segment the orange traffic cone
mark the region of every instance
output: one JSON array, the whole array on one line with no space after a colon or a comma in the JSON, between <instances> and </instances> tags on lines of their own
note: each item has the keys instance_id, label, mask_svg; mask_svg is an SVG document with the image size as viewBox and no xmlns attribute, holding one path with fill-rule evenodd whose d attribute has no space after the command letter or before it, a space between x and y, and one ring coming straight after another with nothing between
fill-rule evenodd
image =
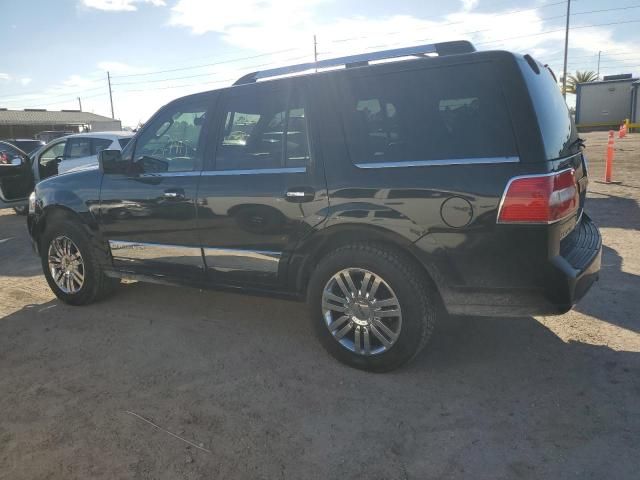
<instances>
[{"instance_id":1,"label":"orange traffic cone","mask_svg":"<svg viewBox=\"0 0 640 480\"><path fill-rule=\"evenodd\" d=\"M614 132L610 130L609 135L607 149L606 153L605 174L605 183L611 183L612 171L612 167L614 155Z\"/></svg>"},{"instance_id":2,"label":"orange traffic cone","mask_svg":"<svg viewBox=\"0 0 640 480\"><path fill-rule=\"evenodd\" d=\"M621 139L624 137L624 126L622 125L620 125L618 132L618 138Z\"/></svg>"}]
</instances>

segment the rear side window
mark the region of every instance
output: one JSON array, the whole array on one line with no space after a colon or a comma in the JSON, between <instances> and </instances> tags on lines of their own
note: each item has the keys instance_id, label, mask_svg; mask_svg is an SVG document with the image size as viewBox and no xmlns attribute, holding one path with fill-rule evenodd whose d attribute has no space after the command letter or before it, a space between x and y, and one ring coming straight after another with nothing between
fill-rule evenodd
<instances>
[{"instance_id":1,"label":"rear side window","mask_svg":"<svg viewBox=\"0 0 640 480\"><path fill-rule=\"evenodd\" d=\"M355 164L366 163L501 157L516 155L516 148L507 108L490 64L472 64L344 79L342 106L342 113L350 155Z\"/></svg>"},{"instance_id":2,"label":"rear side window","mask_svg":"<svg viewBox=\"0 0 640 480\"><path fill-rule=\"evenodd\" d=\"M112 143L112 140L108 139L93 138L93 149L92 154L96 154L103 150L109 148Z\"/></svg>"},{"instance_id":3,"label":"rear side window","mask_svg":"<svg viewBox=\"0 0 640 480\"><path fill-rule=\"evenodd\" d=\"M122 138L118 140L118 142L120 145L121 149L125 149L123 148L129 143L130 139L131 138Z\"/></svg>"},{"instance_id":4,"label":"rear side window","mask_svg":"<svg viewBox=\"0 0 640 480\"><path fill-rule=\"evenodd\" d=\"M91 150L91 138L83 137L78 137L69 139L65 158L71 159L84 157L92 155Z\"/></svg>"},{"instance_id":5,"label":"rear side window","mask_svg":"<svg viewBox=\"0 0 640 480\"><path fill-rule=\"evenodd\" d=\"M287 167L303 167L309 163L309 147L306 113L300 96L296 91L287 90L275 91L256 85L232 94L228 97L223 131L216 155L215 166L216 170L278 168Z\"/></svg>"},{"instance_id":6,"label":"rear side window","mask_svg":"<svg viewBox=\"0 0 640 480\"><path fill-rule=\"evenodd\" d=\"M542 65L538 65L539 74L535 72L531 66L524 60L520 59L519 64L524 76L533 103L544 144L547 161L578 152L580 147L576 144L577 132L566 103L559 87L549 70ZM575 145L575 149L571 150L571 145Z\"/></svg>"}]
</instances>

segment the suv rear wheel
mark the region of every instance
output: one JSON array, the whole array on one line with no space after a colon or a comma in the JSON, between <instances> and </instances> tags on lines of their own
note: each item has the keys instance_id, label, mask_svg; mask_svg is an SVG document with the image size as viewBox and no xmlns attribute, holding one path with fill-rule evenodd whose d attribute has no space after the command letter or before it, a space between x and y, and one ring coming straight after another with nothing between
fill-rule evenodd
<instances>
[{"instance_id":1,"label":"suv rear wheel","mask_svg":"<svg viewBox=\"0 0 640 480\"><path fill-rule=\"evenodd\" d=\"M107 277L100 266L96 261L88 237L80 225L73 221L66 219L48 226L43 235L40 249L42 266L47 282L56 296L64 302L73 305L83 305L91 303L111 293L117 284L119 280Z\"/></svg>"},{"instance_id":2,"label":"suv rear wheel","mask_svg":"<svg viewBox=\"0 0 640 480\"><path fill-rule=\"evenodd\" d=\"M312 276L309 286L308 300L315 331L325 349L340 361L354 367L377 372L389 371L398 367L414 358L426 344L434 328L436 307L434 290L421 271L402 253L380 245L364 243L349 245L336 249L321 260Z\"/></svg>"}]
</instances>

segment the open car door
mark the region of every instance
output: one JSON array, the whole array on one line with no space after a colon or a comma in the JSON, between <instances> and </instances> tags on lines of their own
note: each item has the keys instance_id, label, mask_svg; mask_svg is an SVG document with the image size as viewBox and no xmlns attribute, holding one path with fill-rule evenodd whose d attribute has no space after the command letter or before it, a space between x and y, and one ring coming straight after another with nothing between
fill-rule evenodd
<instances>
[{"instance_id":1,"label":"open car door","mask_svg":"<svg viewBox=\"0 0 640 480\"><path fill-rule=\"evenodd\" d=\"M21 207L26 206L29 196L34 188L34 180L29 157L26 153L10 144L4 142L0 142L0 209L4 208Z\"/></svg>"}]
</instances>

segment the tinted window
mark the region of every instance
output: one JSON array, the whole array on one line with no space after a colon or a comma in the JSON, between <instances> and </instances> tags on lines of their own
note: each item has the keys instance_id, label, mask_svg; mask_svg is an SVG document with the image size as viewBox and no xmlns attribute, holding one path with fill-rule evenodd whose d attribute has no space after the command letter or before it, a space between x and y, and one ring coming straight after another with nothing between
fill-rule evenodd
<instances>
[{"instance_id":1,"label":"tinted window","mask_svg":"<svg viewBox=\"0 0 640 480\"><path fill-rule=\"evenodd\" d=\"M130 139L131 138L122 138L118 140L121 149L125 149L123 148L129 143Z\"/></svg>"},{"instance_id":2,"label":"tinted window","mask_svg":"<svg viewBox=\"0 0 640 480\"><path fill-rule=\"evenodd\" d=\"M93 143L92 154L96 154L103 150L108 149L111 145L113 140L107 139L94 138Z\"/></svg>"},{"instance_id":3,"label":"tinted window","mask_svg":"<svg viewBox=\"0 0 640 480\"><path fill-rule=\"evenodd\" d=\"M189 100L173 104L163 109L144 129L136 143L134 158L137 165L145 172L167 172L190 171L196 169L201 159L201 153L199 147L200 134L204 123L209 102L207 98L202 97L197 100Z\"/></svg>"},{"instance_id":4,"label":"tinted window","mask_svg":"<svg viewBox=\"0 0 640 480\"><path fill-rule=\"evenodd\" d=\"M577 144L572 152L570 148L577 138L577 133L567 106L560 89L549 70L542 65L538 63L539 74L535 73L530 65L525 60L519 59L520 67L523 72L532 100L543 139L547 159L554 159L579 151Z\"/></svg>"},{"instance_id":5,"label":"tinted window","mask_svg":"<svg viewBox=\"0 0 640 480\"><path fill-rule=\"evenodd\" d=\"M267 90L257 87L245 89L229 96L225 113L224 129L216 157L216 170L297 167L306 165L309 160L309 151L306 116L299 95L291 92Z\"/></svg>"},{"instance_id":6,"label":"tinted window","mask_svg":"<svg viewBox=\"0 0 640 480\"><path fill-rule=\"evenodd\" d=\"M27 153L31 153L32 152L43 145L45 144L38 140L20 140L13 142L16 146L22 150Z\"/></svg>"},{"instance_id":7,"label":"tinted window","mask_svg":"<svg viewBox=\"0 0 640 480\"><path fill-rule=\"evenodd\" d=\"M342 110L350 154L354 163L390 162L511 156L517 154L507 109L490 65L486 64L472 64L344 79L341 88L343 93Z\"/></svg>"},{"instance_id":8,"label":"tinted window","mask_svg":"<svg viewBox=\"0 0 640 480\"><path fill-rule=\"evenodd\" d=\"M68 140L68 146L66 154L64 159L71 159L84 157L92 155L91 150L91 138L83 137L77 138L72 138Z\"/></svg>"}]
</instances>

